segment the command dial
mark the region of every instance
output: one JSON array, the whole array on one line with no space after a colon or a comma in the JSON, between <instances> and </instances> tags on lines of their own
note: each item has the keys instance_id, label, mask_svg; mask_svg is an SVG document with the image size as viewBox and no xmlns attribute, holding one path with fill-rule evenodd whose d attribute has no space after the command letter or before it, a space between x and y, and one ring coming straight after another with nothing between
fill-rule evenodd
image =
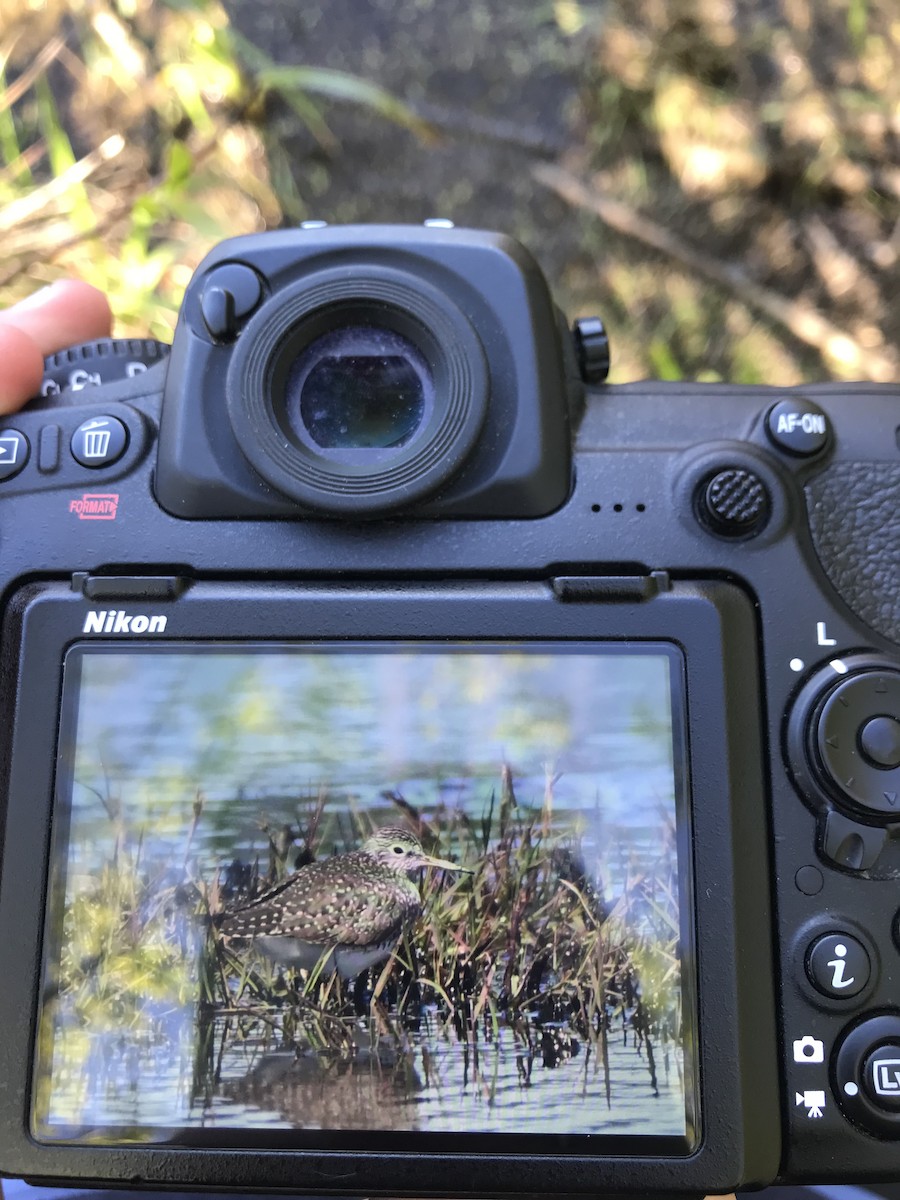
<instances>
[{"instance_id":1,"label":"command dial","mask_svg":"<svg viewBox=\"0 0 900 1200\"><path fill-rule=\"evenodd\" d=\"M166 344L150 339L122 339L104 338L70 347L45 359L43 380L39 397L31 402L31 407L36 408L62 403L85 403L79 393L84 390L133 377L143 373L169 355L170 347Z\"/></svg>"}]
</instances>

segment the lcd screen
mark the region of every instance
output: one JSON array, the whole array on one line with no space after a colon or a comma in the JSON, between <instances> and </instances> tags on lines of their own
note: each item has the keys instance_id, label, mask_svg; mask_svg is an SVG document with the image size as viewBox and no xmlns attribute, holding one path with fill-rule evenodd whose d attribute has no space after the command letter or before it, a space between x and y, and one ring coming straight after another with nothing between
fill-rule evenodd
<instances>
[{"instance_id":1,"label":"lcd screen","mask_svg":"<svg viewBox=\"0 0 900 1200\"><path fill-rule=\"evenodd\" d=\"M473 1146L558 1151L589 1134L594 1149L689 1153L698 1137L687 766L681 656L667 643L431 643L324 645L75 646L65 660L39 1019L32 1093L32 1133L43 1141L332 1148L387 1148L416 1135L423 1147Z\"/></svg>"}]
</instances>

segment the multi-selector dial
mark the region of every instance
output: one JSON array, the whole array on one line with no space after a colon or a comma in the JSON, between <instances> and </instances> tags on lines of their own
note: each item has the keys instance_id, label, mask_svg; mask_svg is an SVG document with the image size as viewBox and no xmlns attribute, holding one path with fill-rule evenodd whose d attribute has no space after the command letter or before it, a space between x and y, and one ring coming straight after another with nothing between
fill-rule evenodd
<instances>
[{"instance_id":1,"label":"multi-selector dial","mask_svg":"<svg viewBox=\"0 0 900 1200\"><path fill-rule=\"evenodd\" d=\"M900 824L900 663L879 654L857 654L834 660L812 675L798 695L789 718L787 748L794 778L807 798L820 812L837 809L866 826L887 826Z\"/></svg>"},{"instance_id":2,"label":"multi-selector dial","mask_svg":"<svg viewBox=\"0 0 900 1200\"><path fill-rule=\"evenodd\" d=\"M842 798L867 816L900 819L900 670L870 668L841 679L828 689L813 711L808 732L809 753L823 779Z\"/></svg>"}]
</instances>

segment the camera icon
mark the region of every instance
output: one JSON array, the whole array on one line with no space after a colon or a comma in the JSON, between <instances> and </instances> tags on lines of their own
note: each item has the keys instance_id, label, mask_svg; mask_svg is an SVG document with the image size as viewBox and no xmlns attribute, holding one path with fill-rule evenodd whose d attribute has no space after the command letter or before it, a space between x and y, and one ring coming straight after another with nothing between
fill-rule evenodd
<instances>
[{"instance_id":1,"label":"camera icon","mask_svg":"<svg viewBox=\"0 0 900 1200\"><path fill-rule=\"evenodd\" d=\"M810 1035L806 1035L793 1042L793 1059L795 1063L822 1063L824 1059L824 1043L820 1040L814 1038Z\"/></svg>"}]
</instances>

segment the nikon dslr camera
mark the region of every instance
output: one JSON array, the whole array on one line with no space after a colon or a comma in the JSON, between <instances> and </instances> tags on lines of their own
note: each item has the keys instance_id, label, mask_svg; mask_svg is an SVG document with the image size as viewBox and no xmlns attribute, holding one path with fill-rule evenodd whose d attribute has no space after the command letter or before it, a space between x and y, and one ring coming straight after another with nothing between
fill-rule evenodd
<instances>
[{"instance_id":1,"label":"nikon dslr camera","mask_svg":"<svg viewBox=\"0 0 900 1200\"><path fill-rule=\"evenodd\" d=\"M434 222L422 227L309 227L228 241L209 254L186 291L173 345L111 340L73 348L49 361L42 396L0 428L0 563L3 609L0 1171L35 1182L425 1196L701 1194L787 1181L874 1181L900 1178L900 388L865 384L793 388L651 383L605 387L606 341L599 320L565 325L532 258L512 239Z\"/></svg>"}]
</instances>

